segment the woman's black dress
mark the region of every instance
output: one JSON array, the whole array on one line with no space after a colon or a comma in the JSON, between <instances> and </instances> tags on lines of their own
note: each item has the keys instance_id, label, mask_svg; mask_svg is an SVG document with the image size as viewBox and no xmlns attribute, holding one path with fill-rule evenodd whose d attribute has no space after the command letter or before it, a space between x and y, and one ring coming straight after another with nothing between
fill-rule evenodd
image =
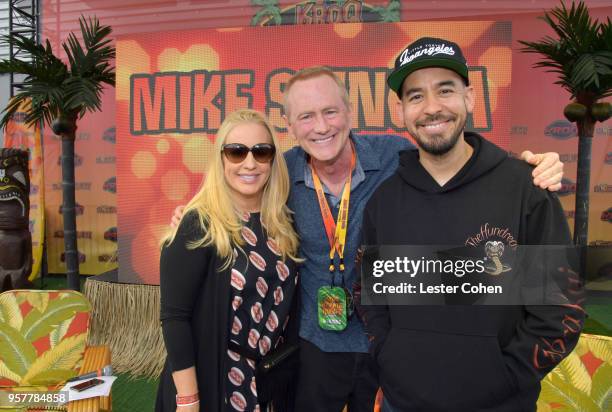
<instances>
[{"instance_id":1,"label":"woman's black dress","mask_svg":"<svg viewBox=\"0 0 612 412\"><path fill-rule=\"evenodd\" d=\"M258 411L257 384L254 379L254 363L228 348L229 340L248 350L255 350L261 355L271 350L282 341L281 334L288 320L291 302L295 294L297 281L296 265L279 257L274 242L267 238L261 224L259 213L244 214L242 235L246 243L235 251L235 263L230 269L220 270L223 262L212 247L188 249L186 243L201 238L203 234L195 212L190 212L181 222L174 242L162 250L160 264L161 318L164 339L168 355L158 390L156 411L176 412L175 391L172 372L195 366L200 396L200 411Z\"/></svg>"}]
</instances>

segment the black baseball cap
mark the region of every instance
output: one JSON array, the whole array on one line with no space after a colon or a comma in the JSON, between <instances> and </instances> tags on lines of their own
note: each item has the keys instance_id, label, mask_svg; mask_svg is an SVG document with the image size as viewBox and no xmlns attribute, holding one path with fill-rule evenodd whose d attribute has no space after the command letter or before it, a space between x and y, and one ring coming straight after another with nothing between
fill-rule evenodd
<instances>
[{"instance_id":1,"label":"black baseball cap","mask_svg":"<svg viewBox=\"0 0 612 412\"><path fill-rule=\"evenodd\" d=\"M387 79L388 86L398 94L405 78L414 71L424 68L433 67L440 67L452 70L458 74L465 80L467 85L469 85L468 70L467 62L460 48L456 43L443 39L428 37L423 37L408 45L396 59L394 69Z\"/></svg>"}]
</instances>

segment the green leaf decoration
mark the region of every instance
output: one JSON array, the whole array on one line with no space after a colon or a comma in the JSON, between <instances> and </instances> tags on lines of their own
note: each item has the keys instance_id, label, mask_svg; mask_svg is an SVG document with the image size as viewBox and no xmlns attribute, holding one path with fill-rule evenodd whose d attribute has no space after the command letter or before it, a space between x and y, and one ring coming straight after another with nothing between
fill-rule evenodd
<instances>
[{"instance_id":1,"label":"green leaf decoration","mask_svg":"<svg viewBox=\"0 0 612 412\"><path fill-rule=\"evenodd\" d=\"M604 361L611 365L612 362L612 340L596 339L587 339L588 347L595 357Z\"/></svg>"},{"instance_id":2,"label":"green leaf decoration","mask_svg":"<svg viewBox=\"0 0 612 412\"><path fill-rule=\"evenodd\" d=\"M37 359L33 362L31 366L20 382L21 385L28 384L34 384L39 375L47 372L51 370L75 369L83 358L83 353L85 349L87 334L82 332L82 334L69 337L63 340L55 347L45 352Z\"/></svg>"},{"instance_id":3,"label":"green leaf decoration","mask_svg":"<svg viewBox=\"0 0 612 412\"><path fill-rule=\"evenodd\" d=\"M0 323L0 357L9 369L20 376L24 376L32 363L36 358L36 351L31 342L27 341L20 333L5 323Z\"/></svg>"},{"instance_id":4,"label":"green leaf decoration","mask_svg":"<svg viewBox=\"0 0 612 412\"><path fill-rule=\"evenodd\" d=\"M592 384L591 397L594 401L601 409L603 411L607 411L612 410L612 365L609 363L603 363L595 372L592 379Z\"/></svg>"},{"instance_id":5,"label":"green leaf decoration","mask_svg":"<svg viewBox=\"0 0 612 412\"><path fill-rule=\"evenodd\" d=\"M4 115L0 120L0 127L5 127L22 102L31 100L31 106L26 115L24 122L29 125L43 121L50 125L59 117L69 118L72 124L76 125L77 118L83 116L86 112L99 110L104 84L115 86L115 72L114 64L115 50L110 37L111 27L101 25L98 19L81 16L79 22L81 32L78 37L73 33L69 33L67 39L61 46L67 57L68 65L58 58L59 50L54 54L51 44L48 40L43 44L20 34L12 34L8 36L2 36L6 45L26 52L33 58L28 61L18 59L0 60L0 74L5 73L24 74L24 78L21 89L3 111Z\"/></svg>"},{"instance_id":6,"label":"green leaf decoration","mask_svg":"<svg viewBox=\"0 0 612 412\"><path fill-rule=\"evenodd\" d=\"M21 377L9 369L4 362L0 360L0 377L8 379L16 383L20 381Z\"/></svg>"},{"instance_id":7,"label":"green leaf decoration","mask_svg":"<svg viewBox=\"0 0 612 412\"><path fill-rule=\"evenodd\" d=\"M561 373L564 380L585 394L590 394L591 390L591 377L582 361L576 353L572 352L557 366L557 370Z\"/></svg>"},{"instance_id":8,"label":"green leaf decoration","mask_svg":"<svg viewBox=\"0 0 612 412\"><path fill-rule=\"evenodd\" d=\"M536 42L519 41L524 47L523 52L540 54L542 58L533 66L547 69L547 71L558 74L558 80L554 83L559 85L569 92L573 98L580 100L588 106L599 99L612 95L612 61L610 47L612 43L612 24L609 18L601 22L591 17L589 10L583 1L571 3L569 9L563 1L561 5L546 12L541 18L555 33L556 37L546 36Z\"/></svg>"},{"instance_id":9,"label":"green leaf decoration","mask_svg":"<svg viewBox=\"0 0 612 412\"><path fill-rule=\"evenodd\" d=\"M50 300L46 310L43 314L34 308L24 319L21 331L24 337L28 340L33 341L48 334L58 326L63 321L72 317L78 312L85 312L90 310L90 304L80 295L69 295L63 298Z\"/></svg>"},{"instance_id":10,"label":"green leaf decoration","mask_svg":"<svg viewBox=\"0 0 612 412\"><path fill-rule=\"evenodd\" d=\"M599 412L599 408L587 394L574 387L570 382L566 381L557 373L550 373L542 382L542 389L540 395L540 399L548 403L555 403L560 404L564 407L554 409L555 412L569 411Z\"/></svg>"},{"instance_id":11,"label":"green leaf decoration","mask_svg":"<svg viewBox=\"0 0 612 412\"><path fill-rule=\"evenodd\" d=\"M64 337L68 329L74 318L74 317L61 322L49 335L50 339L50 344L51 348L55 347Z\"/></svg>"},{"instance_id":12,"label":"green leaf decoration","mask_svg":"<svg viewBox=\"0 0 612 412\"><path fill-rule=\"evenodd\" d=\"M251 25L258 25L261 21L265 20L266 15L273 21L275 25L281 25L282 19L280 8L278 6L278 0L252 0L252 4L256 6L261 6L262 8L255 14L251 20Z\"/></svg>"},{"instance_id":13,"label":"green leaf decoration","mask_svg":"<svg viewBox=\"0 0 612 412\"><path fill-rule=\"evenodd\" d=\"M539 400L548 404L553 403L565 405L569 402L564 394L563 389L555 385L555 383L560 384L562 387L566 385L565 381L558 377L552 377L556 374L552 371L541 383L541 390Z\"/></svg>"},{"instance_id":14,"label":"green leaf decoration","mask_svg":"<svg viewBox=\"0 0 612 412\"><path fill-rule=\"evenodd\" d=\"M49 301L49 294L46 292L28 292L24 294L27 302L41 313L45 311Z\"/></svg>"},{"instance_id":15,"label":"green leaf decoration","mask_svg":"<svg viewBox=\"0 0 612 412\"><path fill-rule=\"evenodd\" d=\"M17 386L12 388L13 393L14 392L48 392L50 388L49 389L49 385L42 386L38 385L24 385L22 386Z\"/></svg>"},{"instance_id":16,"label":"green leaf decoration","mask_svg":"<svg viewBox=\"0 0 612 412\"><path fill-rule=\"evenodd\" d=\"M4 322L6 323L16 330L20 330L22 325L23 319L15 294L8 292L10 293L4 293L0 295L0 322Z\"/></svg>"},{"instance_id":17,"label":"green leaf decoration","mask_svg":"<svg viewBox=\"0 0 612 412\"><path fill-rule=\"evenodd\" d=\"M538 399L537 404L537 412L553 412L552 409L549 404L545 402L540 399Z\"/></svg>"},{"instance_id":18,"label":"green leaf decoration","mask_svg":"<svg viewBox=\"0 0 612 412\"><path fill-rule=\"evenodd\" d=\"M0 410L3 412L28 412L26 407L20 408L6 408L2 407Z\"/></svg>"},{"instance_id":19,"label":"green leaf decoration","mask_svg":"<svg viewBox=\"0 0 612 412\"><path fill-rule=\"evenodd\" d=\"M380 6L376 6L372 7L373 11L377 12L381 17L382 22L400 22L400 0L390 0L386 7Z\"/></svg>"},{"instance_id":20,"label":"green leaf decoration","mask_svg":"<svg viewBox=\"0 0 612 412\"><path fill-rule=\"evenodd\" d=\"M584 335L582 335L573 351L575 353L580 357L584 356L584 355L590 351L588 344L587 339L584 339Z\"/></svg>"},{"instance_id":21,"label":"green leaf decoration","mask_svg":"<svg viewBox=\"0 0 612 412\"><path fill-rule=\"evenodd\" d=\"M77 376L77 370L73 369L55 369L43 371L30 379L28 383L34 385L43 385L47 386L56 385L62 383L71 378Z\"/></svg>"}]
</instances>

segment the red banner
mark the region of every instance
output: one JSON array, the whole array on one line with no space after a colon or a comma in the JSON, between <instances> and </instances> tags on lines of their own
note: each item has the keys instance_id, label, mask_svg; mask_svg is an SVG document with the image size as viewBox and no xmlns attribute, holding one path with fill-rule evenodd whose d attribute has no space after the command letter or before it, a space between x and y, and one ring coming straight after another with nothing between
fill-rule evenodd
<instances>
[{"instance_id":1,"label":"red banner","mask_svg":"<svg viewBox=\"0 0 612 412\"><path fill-rule=\"evenodd\" d=\"M171 68L185 74L196 70L257 69L254 75L253 105L266 110L265 90L277 91L270 98L270 113L278 126L282 124L272 103L278 102L277 84L263 85L268 75L264 58L282 62L277 67L291 69L320 62L336 67L347 77L347 68L390 68L392 56L406 44L402 42L420 35L436 34L453 39L461 38L470 49L468 59L471 66L486 67L488 102L482 99L473 123L483 131L488 121L497 122L498 117L487 118L486 106L499 117L498 100L503 102L511 121L508 127L495 123L486 136L498 142L509 137L509 150L558 151L565 164L565 183L561 199L572 227L578 140L573 127L563 119L563 108L569 101L569 95L555 84L556 76L531 67L537 56L520 53L518 40L537 40L553 32L538 18L545 10L559 5L557 0L530 2L498 1L494 2L441 0L429 2L379 0L361 1L362 21L370 18L395 19L398 12L402 21L414 21L397 26L402 33L386 38L372 37L369 29L356 32L359 25L321 25L322 16L335 16L331 1L281 1L261 7L247 0L228 2L224 0L196 1L150 0L145 7L139 0L57 0L41 2L43 37L49 39L56 52L62 53L60 45L71 31L79 33L78 16L96 14L103 24L112 25L113 31L123 43L132 55L117 66L119 88L105 90L101 112L87 115L79 122L76 149L82 164L76 168L76 199L84 212L76 217L82 274L97 274L116 267L117 217L115 151L115 111L120 114L130 106L115 103L115 93L128 93L118 100L129 100L129 73L150 74L167 70L158 63L163 51L150 41L155 37L167 51L163 56L182 56L180 65ZM597 124L593 145L589 242L597 246L612 243L612 191L612 123ZM60 152L59 140L45 133L45 191L49 272L64 272L61 214L61 168L57 162ZM194 58L184 57L194 40L183 41L181 33L172 30L202 30L220 27L279 24L284 24L305 24L300 26L283 26L287 31L278 32L269 27L258 37L265 50L258 59L242 44L231 42L237 48L232 52L193 47L190 52ZM155 135L157 139L168 136L158 149L172 151L176 144L202 150L188 152L183 161L192 166L186 176L196 175L199 183L213 132L193 130L191 137L208 137L189 140L189 134L176 132ZM361 106L362 112L377 112L361 116L362 128L376 132L381 113L388 110L377 91L372 95L357 96L363 101L378 98ZM370 87L364 74L352 72L350 82L356 81L361 85L358 93L381 89L379 72L369 71ZM506 37L499 49L484 50L489 44L483 28L494 24L509 27L501 31ZM601 20L612 14L610 1L586 0L592 16ZM227 62L227 57L239 51L258 64L253 66ZM512 69L503 71L496 61L496 50L503 54L511 54ZM214 38L244 36L242 29L224 29ZM334 42L316 38L319 29L333 31ZM170 210L159 218L156 233L162 231L169 219ZM392 117L381 124L396 133ZM593 264L605 271L606 259L596 259ZM128 249L122 256L135 274ZM219 84L230 85L240 78L232 75ZM290 41L276 37L277 33L288 33ZM459 28L451 21L468 20ZM156 37L141 34L157 30ZM283 144L287 147L293 143L284 137ZM143 193L148 200L152 187ZM486 88L480 85L476 93L482 93ZM223 58L213 65L215 56ZM225 115L213 110L210 115ZM153 199L165 196L157 192ZM134 240L122 242L122 248ZM280 52L283 58L271 57ZM189 180L188 187L198 184ZM283 80L277 74L272 80Z\"/></svg>"}]
</instances>

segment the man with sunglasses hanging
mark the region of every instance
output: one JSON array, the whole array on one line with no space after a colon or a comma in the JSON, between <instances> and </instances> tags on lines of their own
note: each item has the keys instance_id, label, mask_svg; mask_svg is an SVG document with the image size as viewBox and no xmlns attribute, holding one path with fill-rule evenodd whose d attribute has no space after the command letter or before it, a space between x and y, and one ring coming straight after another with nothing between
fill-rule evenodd
<instances>
[{"instance_id":1,"label":"man with sunglasses hanging","mask_svg":"<svg viewBox=\"0 0 612 412\"><path fill-rule=\"evenodd\" d=\"M285 86L284 104L285 118L290 132L299 145L285 153L291 181L291 190L288 206L294 213L296 229L300 238L300 256L306 260L300 268L301 305L300 334L300 368L297 386L296 411L339 412L347 405L350 412L372 412L378 384L376 367L368 352L368 340L360 320L353 313L351 290L356 280L355 259L360 240L363 212L367 201L377 186L394 172L398 164L398 152L414 147L408 140L397 136L373 135L354 135L351 131L353 113L346 88L330 68L323 67L310 67L298 71ZM534 183L550 190L559 190L563 166L557 154L534 155L526 151L522 156L531 163L540 165L534 170ZM176 225L182 213L178 207L171 222Z\"/></svg>"}]
</instances>

